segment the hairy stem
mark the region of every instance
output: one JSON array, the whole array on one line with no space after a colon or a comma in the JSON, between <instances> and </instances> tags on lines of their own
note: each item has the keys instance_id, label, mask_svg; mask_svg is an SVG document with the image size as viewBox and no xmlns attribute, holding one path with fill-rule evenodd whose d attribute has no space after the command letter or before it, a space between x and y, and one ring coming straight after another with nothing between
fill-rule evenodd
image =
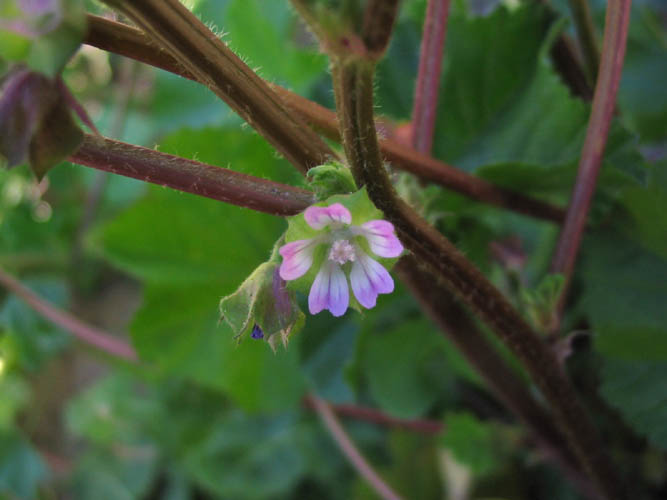
<instances>
[{"instance_id":1,"label":"hairy stem","mask_svg":"<svg viewBox=\"0 0 667 500\"><path fill-rule=\"evenodd\" d=\"M293 164L304 173L310 168L324 163L335 155L323 140L301 121L286 109L282 102L264 81L260 78L193 14L177 0L105 0L108 4L120 10L139 25L160 47L168 50L179 64L212 90L264 137Z\"/></svg>"},{"instance_id":2,"label":"hairy stem","mask_svg":"<svg viewBox=\"0 0 667 500\"><path fill-rule=\"evenodd\" d=\"M429 0L424 23L420 53L419 69L416 82L412 118L412 144L415 150L426 155L431 153L437 110L441 71L450 0Z\"/></svg>"},{"instance_id":3,"label":"hairy stem","mask_svg":"<svg viewBox=\"0 0 667 500\"><path fill-rule=\"evenodd\" d=\"M607 7L602 58L592 106L592 110L580 159L578 174L568 208L567 217L558 240L552 263L552 272L565 274L566 286L560 303L562 309L566 291L571 280L584 231L601 164L614 110L624 59L629 22L631 0L610 0Z\"/></svg>"},{"instance_id":4,"label":"hairy stem","mask_svg":"<svg viewBox=\"0 0 667 500\"><path fill-rule=\"evenodd\" d=\"M316 201L315 196L310 191L237 172L224 168L210 165L109 139L90 135L86 135L80 149L69 158L71 162L120 175L237 205L270 214L283 216L297 214Z\"/></svg>"},{"instance_id":5,"label":"hairy stem","mask_svg":"<svg viewBox=\"0 0 667 500\"><path fill-rule=\"evenodd\" d=\"M346 154L357 183L366 186L370 198L395 226L404 244L420 262L431 268L435 275L483 320L507 347L519 358L550 405L556 421L596 486L608 498L623 498L617 484L618 478L607 456L594 426L553 354L499 290L441 234L428 224L396 195L383 164L377 141L373 116L373 62L350 57L345 59L334 59L333 66L336 99Z\"/></svg>"},{"instance_id":6,"label":"hairy stem","mask_svg":"<svg viewBox=\"0 0 667 500\"><path fill-rule=\"evenodd\" d=\"M113 356L127 361L136 362L137 356L134 350L130 345L108 333L86 324L67 312L53 306L23 285L10 275L0 269L0 284L21 298L33 309L50 322L70 332L81 341Z\"/></svg>"},{"instance_id":7,"label":"hairy stem","mask_svg":"<svg viewBox=\"0 0 667 500\"><path fill-rule=\"evenodd\" d=\"M384 500L399 500L402 498L388 485L383 480L370 465L358 449L341 425L328 403L312 394L309 398L313 407L340 449L355 469L368 483L379 496Z\"/></svg>"},{"instance_id":8,"label":"hairy stem","mask_svg":"<svg viewBox=\"0 0 667 500\"><path fill-rule=\"evenodd\" d=\"M600 54L596 32L588 0L569 0L570 9L573 17L578 40L583 54L591 81L595 82L597 77L600 60Z\"/></svg>"},{"instance_id":9,"label":"hairy stem","mask_svg":"<svg viewBox=\"0 0 667 500\"><path fill-rule=\"evenodd\" d=\"M395 268L399 276L413 294L426 314L440 328L443 333L461 352L482 377L489 387L506 406L527 428L538 445L545 454L579 489L588 498L597 500L599 497L586 477L582 474L577 462L561 433L554 425L549 415L541 405L536 402L523 383L512 369L492 346L466 312L454 299L450 291L434 280L431 273L421 267L413 256L406 256L401 259Z\"/></svg>"},{"instance_id":10,"label":"hairy stem","mask_svg":"<svg viewBox=\"0 0 667 500\"><path fill-rule=\"evenodd\" d=\"M401 168L418 176L476 200L533 217L560 223L565 218L565 211L560 208L499 187L392 141L383 140L379 142L384 157L396 167ZM89 31L85 42L93 46L129 57L197 81L195 76L178 63L168 51L159 49L140 31L132 27L95 16L88 16ZM271 86L284 101L286 105L330 139L340 141L340 137L336 113L276 85Z\"/></svg>"}]
</instances>

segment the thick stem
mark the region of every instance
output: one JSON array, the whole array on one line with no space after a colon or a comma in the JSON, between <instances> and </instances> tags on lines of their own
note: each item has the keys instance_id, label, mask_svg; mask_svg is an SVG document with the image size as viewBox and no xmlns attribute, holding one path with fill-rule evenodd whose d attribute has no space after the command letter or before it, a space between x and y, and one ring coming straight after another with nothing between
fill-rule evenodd
<instances>
[{"instance_id":1,"label":"thick stem","mask_svg":"<svg viewBox=\"0 0 667 500\"><path fill-rule=\"evenodd\" d=\"M382 139L380 143L383 154L395 167L404 169L420 177L462 194L478 201L521 213L525 215L555 222L561 222L565 216L564 210L515 192L499 188L490 183L392 141ZM183 67L165 50L161 50L151 43L147 36L135 28L94 16L88 16L89 31L85 42L96 47L126 56L180 75L186 78L196 80L195 76ZM333 140L341 140L335 113L313 102L276 85L271 86L284 101L287 106L298 113L324 135Z\"/></svg>"},{"instance_id":2,"label":"thick stem","mask_svg":"<svg viewBox=\"0 0 667 500\"><path fill-rule=\"evenodd\" d=\"M374 470L360 452L345 431L336 417L328 403L312 394L309 398L313 407L340 449L355 469L368 483L379 496L385 500L400 500L401 498Z\"/></svg>"},{"instance_id":3,"label":"thick stem","mask_svg":"<svg viewBox=\"0 0 667 500\"><path fill-rule=\"evenodd\" d=\"M463 308L453 298L450 291L434 280L431 273L420 267L416 259L410 255L402 258L394 268L401 279L419 302L426 315L440 328L443 333L461 352L482 377L488 386L516 417L525 425L540 448L580 490L588 499L599 499L590 482L581 472L577 462L561 433L555 426L549 414L535 400L521 380L485 337Z\"/></svg>"},{"instance_id":4,"label":"thick stem","mask_svg":"<svg viewBox=\"0 0 667 500\"><path fill-rule=\"evenodd\" d=\"M592 82L596 81L600 59L600 54L596 32L588 0L569 0L570 9L573 17L577 36L590 78Z\"/></svg>"},{"instance_id":5,"label":"thick stem","mask_svg":"<svg viewBox=\"0 0 667 500\"><path fill-rule=\"evenodd\" d=\"M120 10L137 23L162 48L167 48L181 66L210 88L302 172L325 162L336 155L323 140L300 120L287 110L280 99L264 81L260 78L193 14L177 0L106 0L110 5Z\"/></svg>"},{"instance_id":6,"label":"thick stem","mask_svg":"<svg viewBox=\"0 0 667 500\"><path fill-rule=\"evenodd\" d=\"M83 342L109 354L127 361L136 362L138 358L132 347L123 341L105 332L86 324L67 312L53 306L23 285L0 268L0 282L4 287L24 300L28 305L42 316L54 324L70 332Z\"/></svg>"},{"instance_id":7,"label":"thick stem","mask_svg":"<svg viewBox=\"0 0 667 500\"><path fill-rule=\"evenodd\" d=\"M450 0L429 0L424 23L420 53L419 69L416 82L412 118L412 144L415 150L426 155L431 153L437 110L441 71L448 17L450 4Z\"/></svg>"},{"instance_id":8,"label":"thick stem","mask_svg":"<svg viewBox=\"0 0 667 500\"><path fill-rule=\"evenodd\" d=\"M467 305L481 318L508 348L519 358L550 405L557 423L598 489L609 499L623 497L618 484L618 477L607 457L594 426L553 354L499 290L441 234L428 224L397 196L382 163L376 136L373 115L373 64L366 60L350 58L332 61L339 122L342 128L346 154L357 183L366 186L370 198L396 228L403 242L419 261L432 269L435 278L440 279Z\"/></svg>"},{"instance_id":9,"label":"thick stem","mask_svg":"<svg viewBox=\"0 0 667 500\"><path fill-rule=\"evenodd\" d=\"M631 0L610 0L607 8L601 65L594 96L590 118L579 164L579 171L568 208L567 217L558 240L552 264L552 272L565 274L566 280L566 290L571 280L596 184L613 115L624 59L629 22ZM565 290L559 304L564 305Z\"/></svg>"},{"instance_id":10,"label":"thick stem","mask_svg":"<svg viewBox=\"0 0 667 500\"><path fill-rule=\"evenodd\" d=\"M381 58L389 45L389 41L393 32L393 28L398 12L400 0L368 0L364 14L362 33L362 38L369 55L377 60Z\"/></svg>"},{"instance_id":11,"label":"thick stem","mask_svg":"<svg viewBox=\"0 0 667 500\"><path fill-rule=\"evenodd\" d=\"M224 168L210 165L101 137L86 135L80 149L69 158L71 162L124 176L237 205L270 214L283 216L297 214L316 201L315 197L310 191L237 172Z\"/></svg>"}]
</instances>

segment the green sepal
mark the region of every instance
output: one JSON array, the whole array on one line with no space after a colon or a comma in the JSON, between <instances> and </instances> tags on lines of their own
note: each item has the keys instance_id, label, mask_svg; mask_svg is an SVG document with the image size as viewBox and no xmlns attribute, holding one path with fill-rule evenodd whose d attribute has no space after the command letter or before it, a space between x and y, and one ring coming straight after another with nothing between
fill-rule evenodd
<instances>
[{"instance_id":1,"label":"green sepal","mask_svg":"<svg viewBox=\"0 0 667 500\"><path fill-rule=\"evenodd\" d=\"M336 194L348 194L356 191L356 185L350 169L341 163L336 161L332 161L310 169L307 174L307 178L310 184L319 199L324 200Z\"/></svg>"},{"instance_id":2,"label":"green sepal","mask_svg":"<svg viewBox=\"0 0 667 500\"><path fill-rule=\"evenodd\" d=\"M544 277L534 290L522 288L520 292L520 297L524 306L525 312L535 327L543 331L548 331L551 327L555 317L555 313L561 293L565 284L565 277L561 274L551 274Z\"/></svg>"},{"instance_id":3,"label":"green sepal","mask_svg":"<svg viewBox=\"0 0 667 500\"><path fill-rule=\"evenodd\" d=\"M290 336L300 330L305 322L305 316L298 306L294 292L286 288L285 283L278 275L278 262L273 259L260 265L241 285L234 293L221 299L220 306L221 319L227 322L236 334L236 339L240 340L251 332L256 325L263 331L264 338L275 351L278 339L286 346Z\"/></svg>"}]
</instances>

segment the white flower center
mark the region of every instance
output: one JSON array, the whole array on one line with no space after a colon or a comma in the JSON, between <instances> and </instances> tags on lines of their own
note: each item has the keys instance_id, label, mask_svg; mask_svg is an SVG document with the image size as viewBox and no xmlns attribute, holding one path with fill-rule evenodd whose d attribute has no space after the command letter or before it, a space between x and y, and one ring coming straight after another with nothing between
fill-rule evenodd
<instances>
[{"instance_id":1,"label":"white flower center","mask_svg":"<svg viewBox=\"0 0 667 500\"><path fill-rule=\"evenodd\" d=\"M342 239L340 240L335 240L332 245L329 252L328 259L336 262L341 265L349 261L355 261L356 257L355 247L347 240Z\"/></svg>"}]
</instances>

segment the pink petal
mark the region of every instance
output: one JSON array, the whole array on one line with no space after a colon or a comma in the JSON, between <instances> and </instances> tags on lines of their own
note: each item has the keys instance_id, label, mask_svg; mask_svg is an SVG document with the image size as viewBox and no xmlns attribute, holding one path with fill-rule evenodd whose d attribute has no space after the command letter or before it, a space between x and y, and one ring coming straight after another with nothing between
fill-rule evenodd
<instances>
[{"instance_id":1,"label":"pink petal","mask_svg":"<svg viewBox=\"0 0 667 500\"><path fill-rule=\"evenodd\" d=\"M346 278L340 266L332 262L325 262L316 277L312 285L309 295L309 310L311 314L316 314L327 308L336 317L342 316L347 310L349 303L349 292Z\"/></svg>"},{"instance_id":2,"label":"pink petal","mask_svg":"<svg viewBox=\"0 0 667 500\"><path fill-rule=\"evenodd\" d=\"M378 256L389 258L398 257L403 251L403 246L396 236L394 231L394 227L390 222L383 220L374 220L366 223L361 226L362 230L361 234L365 236L370 246L371 251Z\"/></svg>"},{"instance_id":3,"label":"pink petal","mask_svg":"<svg viewBox=\"0 0 667 500\"><path fill-rule=\"evenodd\" d=\"M335 203L327 207L320 207L314 206L308 207L304 213L305 218L310 227L317 230L322 229L333 222L338 222L346 224L351 224L351 215L348 209L339 203Z\"/></svg>"},{"instance_id":4,"label":"pink petal","mask_svg":"<svg viewBox=\"0 0 667 500\"><path fill-rule=\"evenodd\" d=\"M308 239L304 240L298 240L282 246L279 250L280 255L284 258L280 267L279 272L281 278L286 281L297 279L305 274L311 267L313 260L313 252L317 242L315 239Z\"/></svg>"},{"instance_id":5,"label":"pink petal","mask_svg":"<svg viewBox=\"0 0 667 500\"><path fill-rule=\"evenodd\" d=\"M394 284L393 280L385 268L380 264L362 252L358 252L358 257L352 267L350 274L350 282L355 296L361 305L369 309L375 306L378 294L382 294L391 293L394 289Z\"/></svg>"}]
</instances>

